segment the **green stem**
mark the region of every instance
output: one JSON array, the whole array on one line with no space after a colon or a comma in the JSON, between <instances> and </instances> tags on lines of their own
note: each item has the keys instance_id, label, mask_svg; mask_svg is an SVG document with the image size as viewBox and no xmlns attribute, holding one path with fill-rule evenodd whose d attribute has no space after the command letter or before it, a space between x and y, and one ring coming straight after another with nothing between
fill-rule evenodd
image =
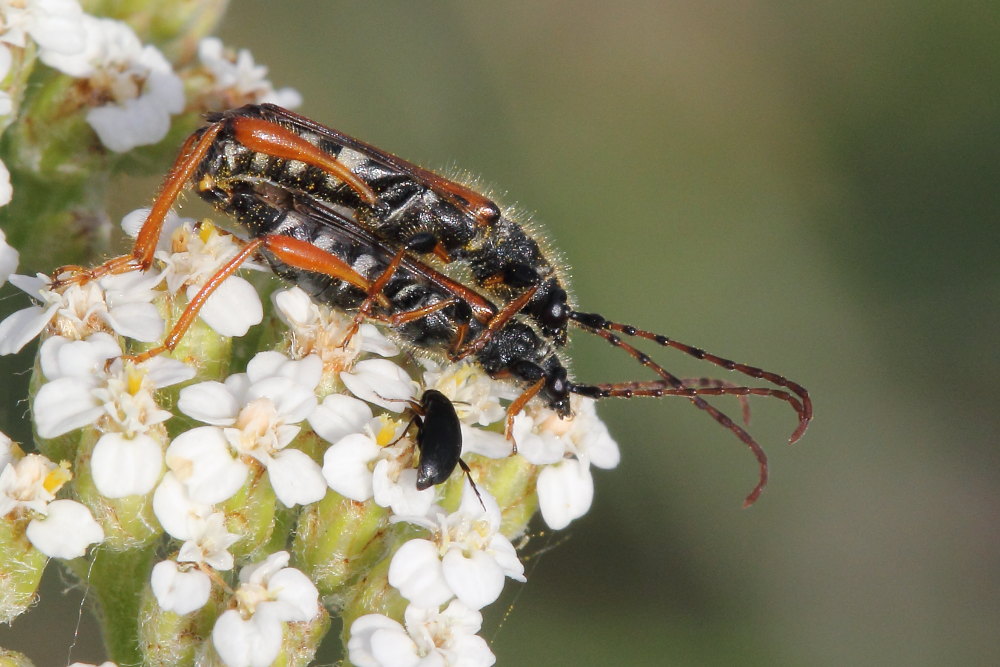
<instances>
[{"instance_id":1,"label":"green stem","mask_svg":"<svg viewBox=\"0 0 1000 667\"><path fill-rule=\"evenodd\" d=\"M125 551L95 550L91 563L81 560L73 572L88 585L90 593L97 601L97 616L100 622L105 646L111 659L118 664L142 664L142 654L138 645L140 609L143 591L149 576L156 550L156 545L145 548Z\"/></svg>"}]
</instances>

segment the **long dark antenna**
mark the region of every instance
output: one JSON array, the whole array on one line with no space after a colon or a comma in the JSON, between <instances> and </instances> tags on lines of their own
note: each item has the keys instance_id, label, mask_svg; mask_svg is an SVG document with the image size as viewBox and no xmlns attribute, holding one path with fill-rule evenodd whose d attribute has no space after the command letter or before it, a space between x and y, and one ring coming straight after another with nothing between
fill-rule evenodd
<instances>
[{"instance_id":1,"label":"long dark antenna","mask_svg":"<svg viewBox=\"0 0 1000 667\"><path fill-rule=\"evenodd\" d=\"M610 344L621 349L662 378L655 381L571 385L570 391L593 398L616 397L629 398L641 396L682 396L688 398L695 406L709 414L715 421L735 434L753 453L759 464L759 481L743 503L745 507L754 503L767 483L768 475L767 457L762 448L749 433L727 415L704 400L702 396L732 395L743 398L750 395L768 396L787 402L796 412L800 422L788 440L791 444L797 441L805 431L812 417L812 404L806 388L773 372L729 360L659 334L642 330L630 325L610 321L599 314L572 312L569 317L581 328L604 339ZM695 358L786 388L792 392L780 389L739 386L731 383L702 378L686 381L674 375L652 360L650 356L622 340L618 333L650 340L662 346L677 349ZM747 406L743 404L744 423L748 420Z\"/></svg>"}]
</instances>

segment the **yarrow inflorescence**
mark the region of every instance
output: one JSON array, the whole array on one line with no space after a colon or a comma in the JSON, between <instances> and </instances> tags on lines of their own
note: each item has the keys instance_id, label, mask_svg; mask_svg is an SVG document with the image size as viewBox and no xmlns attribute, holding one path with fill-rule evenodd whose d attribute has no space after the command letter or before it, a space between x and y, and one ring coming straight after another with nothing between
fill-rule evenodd
<instances>
[{"instance_id":1,"label":"yarrow inflorescence","mask_svg":"<svg viewBox=\"0 0 1000 667\"><path fill-rule=\"evenodd\" d=\"M34 443L22 447L0 432L0 622L9 623L34 604L41 575L51 558L86 583L89 598L102 606L101 621L135 628L107 651L121 663L259 665L309 663L335 615L342 619L344 655L355 665L491 665L496 659L480 633L482 608L497 601L508 579L526 581L514 542L525 534L536 511L550 528L562 528L588 511L593 493L591 468L617 465L618 448L594 412L592 400L573 395L572 420L532 401L513 420L514 456L504 420L520 389L490 377L476 363L419 355L389 327L356 321L353 314L318 304L297 287L283 289L250 262L213 292L176 349L144 359L136 357L159 343L189 301L246 242L208 222L168 215L150 271L133 270L63 283L55 266L39 265L35 275L16 274L20 254L7 243L16 228L0 229L0 286L8 281L32 300L0 320L0 355L12 355L39 340L28 397ZM19 133L24 115L83 137L79 143L110 156L161 141L181 116L253 103L299 104L297 91L273 87L247 50L230 51L214 36L191 43L149 43L150 24L90 16L73 0L0 0L0 131ZM430 389L445 395L458 413L468 478L458 469L446 483L417 489L416 405ZM17 133L16 150L0 156L0 213L38 193L15 175L49 168L48 152ZM121 228L134 237L149 211L142 208L123 217ZM126 566L146 573L137 579L119 576ZM87 178L85 168L60 174Z\"/></svg>"},{"instance_id":2,"label":"yarrow inflorescence","mask_svg":"<svg viewBox=\"0 0 1000 667\"><path fill-rule=\"evenodd\" d=\"M19 348L34 331L43 337L31 402L39 450L68 463L58 466L39 454L20 455L11 443L0 484L8 520L55 521L62 512L76 512L76 530L61 533L62 544L53 545L29 525L28 538L45 554L64 558L81 557L86 544L103 543L111 550L154 549L159 554L146 587L148 624L164 614L218 617L204 645L187 647L196 654L213 649L226 665L264 664L314 633L305 626L328 623L319 599L344 616L350 659L361 665L390 664L400 641L416 656L436 655L437 664L492 664L490 649L474 633L481 623L477 610L498 600L506 578L524 581L524 569L510 540L523 534L537 507L550 527L563 527L586 511L592 496L589 466L613 467L618 449L593 412L590 399L576 399L577 418L566 421L547 408L531 406L514 421L521 454L514 458L503 434L505 407L518 393L472 364L414 358L392 341L392 331L365 324L345 346L337 346L352 325L352 316L315 304L297 287L274 291L259 348L245 363L227 339L235 327L221 312L258 312L261 302L255 290L219 290L227 299L195 324L176 353L134 363L128 356L144 349L166 325L162 320L135 339L122 330L113 302L135 309L135 323L178 311L192 285L238 250L239 241L207 225L177 218L171 246L160 251L156 268L139 276L131 273L53 290L43 278L33 279L29 291L41 304L10 315L0 326ZM407 404L428 388L443 392L458 408L472 476L479 481L478 496L459 473L441 487L416 489L416 452ZM293 605L269 592L274 577L292 580L301 590ZM84 502L53 499L72 474L87 480L70 494ZM420 623L431 623L438 639L428 644ZM166 549L155 549L162 530L171 538ZM231 574L240 563L245 564L237 584ZM46 512L63 502L77 507Z\"/></svg>"}]
</instances>

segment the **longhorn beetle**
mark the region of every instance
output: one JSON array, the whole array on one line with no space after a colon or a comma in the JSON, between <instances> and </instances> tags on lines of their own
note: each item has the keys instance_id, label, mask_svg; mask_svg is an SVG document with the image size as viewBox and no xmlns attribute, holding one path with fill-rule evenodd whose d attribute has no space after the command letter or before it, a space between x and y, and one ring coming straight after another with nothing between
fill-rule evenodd
<instances>
[{"instance_id":1,"label":"longhorn beetle","mask_svg":"<svg viewBox=\"0 0 1000 667\"><path fill-rule=\"evenodd\" d=\"M356 313L355 327L365 318L386 323L418 351L454 360L473 359L492 377L520 383L524 391L508 407L506 431L509 440L514 417L536 395L563 418L571 415L569 396L573 393L592 398L683 396L733 433L752 450L759 464L759 481L744 502L752 505L767 482L767 456L749 433L702 397L724 395L773 397L787 402L797 413L798 423L789 440L794 443L805 432L813 413L807 389L776 373L726 359L664 336L577 310L568 297L566 281L553 258L529 231L482 194L283 108L265 103L207 115L207 124L187 138L130 252L90 270L75 273L61 282L85 280L106 274L149 269L166 214L189 181L200 196L235 219L253 236L240 253L220 269L192 300L162 344L139 356L146 358L175 347L209 295L248 258L260 253L280 276L305 288L315 299ZM571 323L621 349L659 376L656 380L588 384L572 380L562 353ZM779 387L749 387L716 380L687 380L677 377L621 337L642 338Z\"/></svg>"}]
</instances>

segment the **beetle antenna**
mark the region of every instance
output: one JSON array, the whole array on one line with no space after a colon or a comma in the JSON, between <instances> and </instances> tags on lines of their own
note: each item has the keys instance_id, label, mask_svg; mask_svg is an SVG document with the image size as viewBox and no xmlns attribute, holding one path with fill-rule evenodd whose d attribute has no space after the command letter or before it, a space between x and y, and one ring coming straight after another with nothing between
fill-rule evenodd
<instances>
[{"instance_id":1,"label":"beetle antenna","mask_svg":"<svg viewBox=\"0 0 1000 667\"><path fill-rule=\"evenodd\" d=\"M704 350L672 339L666 336L639 329L633 326L611 321L597 314L572 311L569 317L582 328L600 336L613 345L623 348L641 364L649 367L659 374L669 386L675 389L691 389L690 395L734 395L740 396L755 395L768 396L786 401L796 411L800 423L788 439L790 444L800 440L813 416L812 403L807 390L800 385L778 374L759 368L720 357ZM648 355L622 342L620 338L611 332L619 333L652 341L662 346L677 349L695 358L706 361L731 371L735 371L786 388L792 392L775 389L743 387L720 382L711 392L708 387L695 388L667 373L650 359ZM671 392L675 395L689 395L683 392Z\"/></svg>"},{"instance_id":2,"label":"beetle antenna","mask_svg":"<svg viewBox=\"0 0 1000 667\"><path fill-rule=\"evenodd\" d=\"M794 442L800 438L812 416L812 408L808 393L802 386L774 373L725 359L659 334L640 330L630 325L613 322L599 315L572 311L569 317L582 328L604 339L613 346L621 348L641 364L649 368L662 378L658 381L593 384L571 384L570 392L594 398L615 397L630 398L640 396L660 397L669 395L686 397L698 408L705 411L718 423L729 430L751 450L760 465L758 483L744 501L744 507L754 504L767 483L768 475L767 457L762 448L750 434L727 415L704 400L704 395L733 395L741 397L760 395L773 397L788 402L799 417L799 424L788 441ZM618 333L651 340L663 346L678 349L698 359L703 359L729 370L734 370L759 379L763 379L791 390L795 395L781 389L742 387L720 381L716 383L700 381L688 382L674 375L652 360L650 356L622 340ZM749 417L744 404L744 422Z\"/></svg>"},{"instance_id":3,"label":"beetle antenna","mask_svg":"<svg viewBox=\"0 0 1000 667\"><path fill-rule=\"evenodd\" d=\"M487 512L486 506L475 482L472 477L471 470L470 468L463 459L459 458L458 463L463 471L479 501L484 511Z\"/></svg>"}]
</instances>

